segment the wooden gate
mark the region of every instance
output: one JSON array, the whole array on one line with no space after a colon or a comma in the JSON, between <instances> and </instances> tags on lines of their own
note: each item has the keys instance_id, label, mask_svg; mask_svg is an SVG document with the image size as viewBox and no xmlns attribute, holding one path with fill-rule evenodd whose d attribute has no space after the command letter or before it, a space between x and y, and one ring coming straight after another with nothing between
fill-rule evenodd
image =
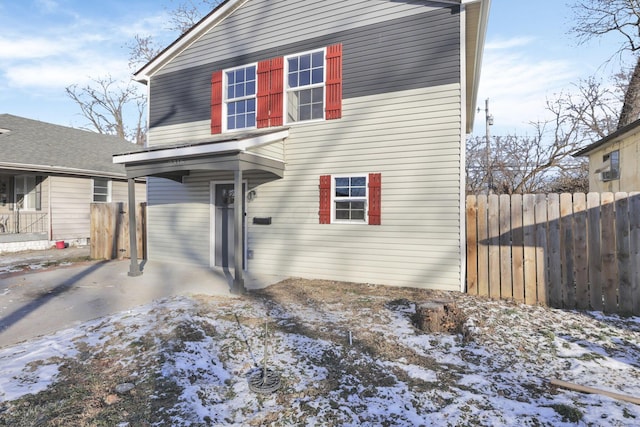
<instances>
[{"instance_id":1,"label":"wooden gate","mask_svg":"<svg viewBox=\"0 0 640 427\"><path fill-rule=\"evenodd\" d=\"M94 259L122 259L130 257L130 242L129 223L128 204L121 202L112 203L91 203L90 251L90 256ZM136 222L137 252L139 258L146 258L146 202L136 205Z\"/></svg>"}]
</instances>

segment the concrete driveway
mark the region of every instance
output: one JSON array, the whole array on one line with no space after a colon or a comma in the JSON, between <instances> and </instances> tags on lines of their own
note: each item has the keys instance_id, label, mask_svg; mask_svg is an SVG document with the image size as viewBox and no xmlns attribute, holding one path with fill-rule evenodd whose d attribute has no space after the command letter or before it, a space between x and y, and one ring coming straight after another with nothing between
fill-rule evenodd
<instances>
[{"instance_id":1,"label":"concrete driveway","mask_svg":"<svg viewBox=\"0 0 640 427\"><path fill-rule=\"evenodd\" d=\"M74 326L83 322L119 312L163 298L178 295L193 295L198 294L232 296L230 292L231 276L228 272L169 263L142 262L143 275L136 277L128 277L129 260L121 261L94 261L74 263L70 265L24 273L4 274L0 276L0 348ZM264 287L284 279L276 276L256 277L245 273L245 286L249 289Z\"/></svg>"}]
</instances>

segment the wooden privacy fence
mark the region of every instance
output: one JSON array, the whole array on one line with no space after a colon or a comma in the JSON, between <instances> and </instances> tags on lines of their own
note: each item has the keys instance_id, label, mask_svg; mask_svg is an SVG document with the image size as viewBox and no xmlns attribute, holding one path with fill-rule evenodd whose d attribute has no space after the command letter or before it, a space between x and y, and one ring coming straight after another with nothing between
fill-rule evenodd
<instances>
[{"instance_id":1,"label":"wooden privacy fence","mask_svg":"<svg viewBox=\"0 0 640 427\"><path fill-rule=\"evenodd\" d=\"M578 193L572 194L483 195L466 197L467 245L467 293L495 298L511 298L529 304L542 304L559 308L593 310L626 315L640 315L640 193Z\"/></svg>"},{"instance_id":2,"label":"wooden privacy fence","mask_svg":"<svg viewBox=\"0 0 640 427\"><path fill-rule=\"evenodd\" d=\"M91 203L90 250L90 256L94 259L121 259L130 257L130 242L129 223L128 204L120 202L114 203ZM136 205L136 222L137 252L139 258L146 258L146 202Z\"/></svg>"}]
</instances>

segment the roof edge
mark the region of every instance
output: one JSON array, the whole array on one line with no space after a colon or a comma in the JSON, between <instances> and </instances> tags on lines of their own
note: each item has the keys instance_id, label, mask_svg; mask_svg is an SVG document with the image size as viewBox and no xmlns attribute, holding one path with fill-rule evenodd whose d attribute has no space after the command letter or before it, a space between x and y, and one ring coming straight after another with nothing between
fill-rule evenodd
<instances>
[{"instance_id":1,"label":"roof edge","mask_svg":"<svg viewBox=\"0 0 640 427\"><path fill-rule=\"evenodd\" d=\"M471 98L468 105L466 131L472 133L475 117L475 112L477 101L481 75L483 57L490 12L491 0L466 0L461 3L464 5L474 3L481 2L480 9L480 14L477 31L478 35L477 42L475 47L475 62L473 70L473 76L474 88L466 88L470 91L467 96Z\"/></svg>"},{"instance_id":2,"label":"roof edge","mask_svg":"<svg viewBox=\"0 0 640 427\"><path fill-rule=\"evenodd\" d=\"M225 0L179 37L146 64L133 74L133 80L146 84L152 75L165 65L169 61L183 51L205 33L212 29L221 21L249 0Z\"/></svg>"},{"instance_id":3,"label":"roof edge","mask_svg":"<svg viewBox=\"0 0 640 427\"><path fill-rule=\"evenodd\" d=\"M605 137L593 143L588 145L582 149L572 154L573 157L579 157L587 155L591 152L600 147L613 140L617 139L639 127L640 127L640 119L639 119L619 129Z\"/></svg>"},{"instance_id":4,"label":"roof edge","mask_svg":"<svg viewBox=\"0 0 640 427\"><path fill-rule=\"evenodd\" d=\"M126 179L126 174L124 173L107 172L85 169L71 168L59 166L49 166L30 164L4 162L0 162L0 169L6 169L20 171L48 173L53 173L91 177L102 177L109 178Z\"/></svg>"}]
</instances>

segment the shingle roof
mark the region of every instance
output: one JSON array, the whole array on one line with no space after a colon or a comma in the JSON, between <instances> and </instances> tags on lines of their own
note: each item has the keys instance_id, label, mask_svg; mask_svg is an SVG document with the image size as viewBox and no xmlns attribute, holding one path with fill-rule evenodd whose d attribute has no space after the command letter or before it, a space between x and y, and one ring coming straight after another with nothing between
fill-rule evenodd
<instances>
[{"instance_id":1,"label":"shingle roof","mask_svg":"<svg viewBox=\"0 0 640 427\"><path fill-rule=\"evenodd\" d=\"M115 154L131 151L135 145L117 137L43 122L7 114L0 114L0 168L11 169L15 164L16 168L25 169L18 165L28 165L30 170L44 172L68 173L78 175L105 176L125 176L125 171L122 165L114 164L111 157Z\"/></svg>"}]
</instances>

